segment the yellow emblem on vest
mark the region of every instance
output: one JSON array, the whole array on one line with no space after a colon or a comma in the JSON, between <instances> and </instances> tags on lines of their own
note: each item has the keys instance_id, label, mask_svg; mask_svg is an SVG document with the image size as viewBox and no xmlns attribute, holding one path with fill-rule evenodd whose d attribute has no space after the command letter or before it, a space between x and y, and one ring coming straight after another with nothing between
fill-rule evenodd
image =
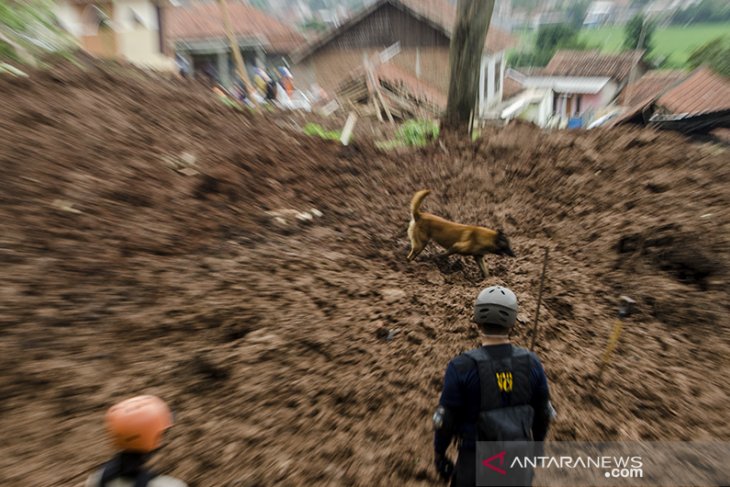
<instances>
[{"instance_id":1,"label":"yellow emblem on vest","mask_svg":"<svg viewBox=\"0 0 730 487\"><path fill-rule=\"evenodd\" d=\"M501 392L511 392L513 388L513 378L511 372L498 372L494 375L496 375L497 383L498 387Z\"/></svg>"}]
</instances>

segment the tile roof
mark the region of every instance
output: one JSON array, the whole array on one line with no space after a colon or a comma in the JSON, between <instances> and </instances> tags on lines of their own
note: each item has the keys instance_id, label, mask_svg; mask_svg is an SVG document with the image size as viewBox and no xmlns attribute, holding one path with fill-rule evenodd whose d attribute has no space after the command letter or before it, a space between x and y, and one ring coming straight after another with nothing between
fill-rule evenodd
<instances>
[{"instance_id":1,"label":"tile roof","mask_svg":"<svg viewBox=\"0 0 730 487\"><path fill-rule=\"evenodd\" d=\"M228 8L234 33L239 37L257 38L261 40L263 47L271 52L284 53L292 52L305 41L304 37L299 33L258 9L240 2L229 2ZM173 40L187 40L221 38L226 36L220 8L217 2L197 4L191 6L173 8L169 10L169 38Z\"/></svg>"},{"instance_id":2,"label":"tile roof","mask_svg":"<svg viewBox=\"0 0 730 487\"><path fill-rule=\"evenodd\" d=\"M504 79L503 92L503 100L507 100L515 96L525 90L525 87L518 81L509 76L505 75Z\"/></svg>"},{"instance_id":3,"label":"tile roof","mask_svg":"<svg viewBox=\"0 0 730 487\"><path fill-rule=\"evenodd\" d=\"M340 26L329 31L302 48L295 56L297 62L301 62L340 34L361 21L384 5L389 4L395 7L406 11L440 31L447 37L450 37L456 18L456 7L446 0L379 0L348 19ZM494 26L490 26L485 43L485 50L490 53L496 53L517 45L518 40L510 34Z\"/></svg>"},{"instance_id":4,"label":"tile roof","mask_svg":"<svg viewBox=\"0 0 730 487\"><path fill-rule=\"evenodd\" d=\"M689 73L685 71L677 70L656 70L649 71L636 81L627 85L621 93L618 99L618 105L632 107L636 105L645 105L659 96L669 88L677 84L688 77Z\"/></svg>"},{"instance_id":5,"label":"tile roof","mask_svg":"<svg viewBox=\"0 0 730 487\"><path fill-rule=\"evenodd\" d=\"M700 67L691 74L687 79L665 92L655 103L670 113L678 115L685 114L693 115L730 110L730 79L714 72L709 67Z\"/></svg>"},{"instance_id":6,"label":"tile roof","mask_svg":"<svg viewBox=\"0 0 730 487\"><path fill-rule=\"evenodd\" d=\"M604 54L597 51L582 51L558 50L542 72L543 75L550 76L600 77L609 77L619 82L625 80L630 74L633 67L640 63L644 54L644 50L630 51L618 54Z\"/></svg>"}]
</instances>

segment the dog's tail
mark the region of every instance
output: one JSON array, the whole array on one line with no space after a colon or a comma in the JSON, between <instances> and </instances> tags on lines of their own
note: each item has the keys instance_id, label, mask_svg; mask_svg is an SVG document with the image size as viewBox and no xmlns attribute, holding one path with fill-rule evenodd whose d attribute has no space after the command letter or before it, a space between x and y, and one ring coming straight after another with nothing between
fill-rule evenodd
<instances>
[{"instance_id":1,"label":"dog's tail","mask_svg":"<svg viewBox=\"0 0 730 487\"><path fill-rule=\"evenodd\" d=\"M430 194L430 190L422 190L415 193L412 199L411 204L411 211L413 219L416 220L420 218L420 207L424 198L429 194Z\"/></svg>"}]
</instances>

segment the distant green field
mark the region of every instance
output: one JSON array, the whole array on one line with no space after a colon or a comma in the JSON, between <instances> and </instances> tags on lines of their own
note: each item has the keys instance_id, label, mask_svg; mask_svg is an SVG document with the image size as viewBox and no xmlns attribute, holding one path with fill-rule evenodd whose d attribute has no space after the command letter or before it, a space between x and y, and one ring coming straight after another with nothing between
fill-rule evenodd
<instances>
[{"instance_id":1,"label":"distant green field","mask_svg":"<svg viewBox=\"0 0 730 487\"><path fill-rule=\"evenodd\" d=\"M669 56L668 61L671 65L680 67L684 65L688 57L694 49L717 37L724 35L730 35L730 23L725 24L695 24L687 27L673 26L657 28L653 40L654 49L651 54L655 56ZM592 45L599 46L603 51L610 52L621 51L624 35L623 27L607 27L598 29L585 30L581 31L581 37Z\"/></svg>"},{"instance_id":2,"label":"distant green field","mask_svg":"<svg viewBox=\"0 0 730 487\"><path fill-rule=\"evenodd\" d=\"M668 56L668 62L671 66L682 67L691 53L694 49L715 38L724 35L730 35L730 23L713 24L694 24L688 27L672 26L658 28L654 35L652 56ZM621 50L624 36L623 27L613 27L594 29L585 29L581 31L581 37L591 45L605 52L617 52ZM520 34L520 47L529 49L534 41L535 32L525 32Z\"/></svg>"}]
</instances>

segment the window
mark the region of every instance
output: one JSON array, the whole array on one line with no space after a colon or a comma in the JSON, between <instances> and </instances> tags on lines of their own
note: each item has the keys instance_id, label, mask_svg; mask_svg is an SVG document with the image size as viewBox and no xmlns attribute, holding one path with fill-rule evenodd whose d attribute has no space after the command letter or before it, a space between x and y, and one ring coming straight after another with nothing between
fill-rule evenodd
<instances>
[{"instance_id":1,"label":"window","mask_svg":"<svg viewBox=\"0 0 730 487\"><path fill-rule=\"evenodd\" d=\"M494 91L495 95L498 95L500 91L502 78L501 73L501 67L502 59L495 61L494 83Z\"/></svg>"},{"instance_id":2,"label":"window","mask_svg":"<svg viewBox=\"0 0 730 487\"><path fill-rule=\"evenodd\" d=\"M137 29L144 28L145 26L143 21L140 15L135 12L135 10L131 8L129 8L130 16L130 20L133 29Z\"/></svg>"}]
</instances>

